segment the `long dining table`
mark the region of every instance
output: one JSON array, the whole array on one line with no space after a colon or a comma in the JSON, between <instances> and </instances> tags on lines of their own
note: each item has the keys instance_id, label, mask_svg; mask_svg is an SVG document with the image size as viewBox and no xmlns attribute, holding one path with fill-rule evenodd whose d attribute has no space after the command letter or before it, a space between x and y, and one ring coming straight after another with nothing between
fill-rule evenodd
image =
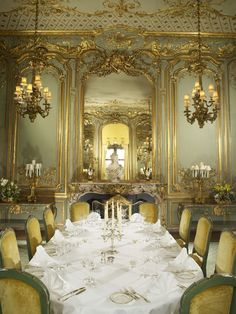
<instances>
[{"instance_id":1,"label":"long dining table","mask_svg":"<svg viewBox=\"0 0 236 314\"><path fill-rule=\"evenodd\" d=\"M44 247L39 246L34 256L25 269L41 279L45 283L50 293L52 313L75 314L103 314L107 313L118 314L145 314L149 313L168 314L178 312L180 299L186 288L203 277L202 271L192 258L188 256L186 250L179 247L175 240L167 230L161 226L159 221L155 224L143 223L137 213L135 218L123 222L119 227L113 228L113 238L103 219L93 214L89 218L73 224L69 221L67 227L56 231L55 235Z\"/></svg>"}]
</instances>

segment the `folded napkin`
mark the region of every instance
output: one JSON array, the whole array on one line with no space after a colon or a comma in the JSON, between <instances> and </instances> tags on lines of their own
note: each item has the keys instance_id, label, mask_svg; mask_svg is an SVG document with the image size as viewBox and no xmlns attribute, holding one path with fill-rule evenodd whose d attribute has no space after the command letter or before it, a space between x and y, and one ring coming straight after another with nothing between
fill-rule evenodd
<instances>
[{"instance_id":1,"label":"folded napkin","mask_svg":"<svg viewBox=\"0 0 236 314\"><path fill-rule=\"evenodd\" d=\"M135 223L144 223L144 218L141 214L137 213L134 213L130 218L130 222Z\"/></svg>"},{"instance_id":2,"label":"folded napkin","mask_svg":"<svg viewBox=\"0 0 236 314\"><path fill-rule=\"evenodd\" d=\"M66 219L65 226L65 230L70 233L73 232L75 232L77 228L71 221L70 219Z\"/></svg>"},{"instance_id":3,"label":"folded napkin","mask_svg":"<svg viewBox=\"0 0 236 314\"><path fill-rule=\"evenodd\" d=\"M178 272L195 271L197 270L195 265L190 261L191 259L192 258L188 256L186 248L182 248L182 249L180 252L174 260L169 262L167 268L164 270L166 271L178 273Z\"/></svg>"},{"instance_id":4,"label":"folded napkin","mask_svg":"<svg viewBox=\"0 0 236 314\"><path fill-rule=\"evenodd\" d=\"M65 241L65 238L61 232L61 230L60 232L57 228L55 231L55 233L52 239L53 243L58 244L59 244Z\"/></svg>"},{"instance_id":5,"label":"folded napkin","mask_svg":"<svg viewBox=\"0 0 236 314\"><path fill-rule=\"evenodd\" d=\"M87 222L90 222L88 223L92 222L96 222L102 219L101 218L101 217L99 213L95 212L91 212L88 216L87 218Z\"/></svg>"},{"instance_id":6,"label":"folded napkin","mask_svg":"<svg viewBox=\"0 0 236 314\"><path fill-rule=\"evenodd\" d=\"M169 273L161 273L158 279L158 281L152 281L152 283L148 291L148 295L150 295L150 297L154 295L155 297L158 295L165 295L165 297L168 297L168 294L175 291L179 291L178 283L173 274Z\"/></svg>"},{"instance_id":7,"label":"folded napkin","mask_svg":"<svg viewBox=\"0 0 236 314\"><path fill-rule=\"evenodd\" d=\"M58 262L56 261L46 253L45 249L40 245L39 245L36 250L36 252L31 260L30 259L29 265L31 266L42 267L46 267L56 265L58 265Z\"/></svg>"},{"instance_id":8,"label":"folded napkin","mask_svg":"<svg viewBox=\"0 0 236 314\"><path fill-rule=\"evenodd\" d=\"M56 293L60 295L62 295L67 292L71 290L70 284L66 282L55 270L51 269L46 269L43 276L42 280L47 287L50 291Z\"/></svg>"},{"instance_id":9,"label":"folded napkin","mask_svg":"<svg viewBox=\"0 0 236 314\"><path fill-rule=\"evenodd\" d=\"M158 219L156 223L152 225L153 231L153 232L163 235L165 234L166 230L161 224L160 220Z\"/></svg>"},{"instance_id":10,"label":"folded napkin","mask_svg":"<svg viewBox=\"0 0 236 314\"><path fill-rule=\"evenodd\" d=\"M179 246L174 239L169 233L165 232L165 233L161 238L158 243L160 247L168 248L172 248L179 247Z\"/></svg>"}]
</instances>

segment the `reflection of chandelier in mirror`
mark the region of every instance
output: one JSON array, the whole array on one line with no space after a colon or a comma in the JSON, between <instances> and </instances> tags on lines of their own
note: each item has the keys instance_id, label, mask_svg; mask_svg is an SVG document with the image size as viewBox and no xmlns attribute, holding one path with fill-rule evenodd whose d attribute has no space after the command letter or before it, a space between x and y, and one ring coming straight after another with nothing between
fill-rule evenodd
<instances>
[{"instance_id":1,"label":"reflection of chandelier in mirror","mask_svg":"<svg viewBox=\"0 0 236 314\"><path fill-rule=\"evenodd\" d=\"M202 47L200 33L200 0L198 0L197 3L198 32L198 58L196 62L190 66L199 76L199 81L196 82L194 88L192 92L192 98L193 102L192 105L195 111L193 112L189 109L190 101L190 96L185 94L184 99L184 104L185 108L184 113L188 122L192 124L197 120L200 128L202 128L206 122L210 121L211 123L217 119L217 113L219 109L219 104L218 93L214 89L214 87L211 83L209 86L209 91L210 99L208 102L206 99L206 95L202 85L202 78L203 70L205 66L201 60L201 51Z\"/></svg>"},{"instance_id":2,"label":"reflection of chandelier in mirror","mask_svg":"<svg viewBox=\"0 0 236 314\"><path fill-rule=\"evenodd\" d=\"M39 14L39 0L36 0L35 19L34 45L34 54L30 63L30 65L32 68L32 84L27 84L27 78L22 76L20 85L16 86L15 95L15 100L17 112L23 117L26 115L28 115L31 122L35 122L34 121L38 113L44 118L48 115L51 108L48 102L51 98L51 93L47 87L43 88L40 76L42 70L46 63L41 59L46 57L44 56L45 50L43 47L37 47L38 16ZM41 107L41 102L43 107L45 108Z\"/></svg>"}]
</instances>

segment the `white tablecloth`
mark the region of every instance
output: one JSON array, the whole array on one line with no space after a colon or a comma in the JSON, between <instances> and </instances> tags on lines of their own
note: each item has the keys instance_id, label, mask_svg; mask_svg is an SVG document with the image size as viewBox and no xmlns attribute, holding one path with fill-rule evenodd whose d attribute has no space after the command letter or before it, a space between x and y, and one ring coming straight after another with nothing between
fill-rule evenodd
<instances>
[{"instance_id":1,"label":"white tablecloth","mask_svg":"<svg viewBox=\"0 0 236 314\"><path fill-rule=\"evenodd\" d=\"M39 276L49 289L53 313L76 314L80 313L87 314L103 314L107 313L118 314L142 314L153 313L164 314L177 313L181 296L186 288L193 282L203 278L201 270L194 260L186 255L167 231L163 234L159 233L155 226L137 223L125 223L122 227L122 240L115 239L114 245L117 252L113 263L104 263L101 252L107 251L111 244L110 240L105 242L102 237L104 222L100 221L89 223L85 221L78 224L72 235L65 235L64 241L58 233L46 246L45 250L55 261L55 265L47 263L41 259L41 265L29 266L25 270ZM113 293L122 291L130 286L150 300L149 304L142 299L134 300L126 304L117 304L111 301L110 297ZM72 297L65 301L60 301L60 297L66 293L85 285L87 290L81 294ZM84 279L90 275L95 279L95 286L86 286ZM92 259L97 267L92 271L85 266ZM35 257L30 264L37 262Z\"/></svg>"}]
</instances>

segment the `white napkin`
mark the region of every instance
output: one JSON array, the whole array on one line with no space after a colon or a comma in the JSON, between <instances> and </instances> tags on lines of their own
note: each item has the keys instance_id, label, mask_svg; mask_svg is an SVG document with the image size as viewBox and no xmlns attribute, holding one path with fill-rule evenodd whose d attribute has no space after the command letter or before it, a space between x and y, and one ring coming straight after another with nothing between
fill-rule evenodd
<instances>
[{"instance_id":1,"label":"white napkin","mask_svg":"<svg viewBox=\"0 0 236 314\"><path fill-rule=\"evenodd\" d=\"M65 226L65 230L70 233L71 232L75 232L77 228L71 221L70 219L66 219Z\"/></svg>"},{"instance_id":2,"label":"white napkin","mask_svg":"<svg viewBox=\"0 0 236 314\"><path fill-rule=\"evenodd\" d=\"M95 212L91 212L88 216L87 218L87 222L90 222L88 223L92 222L96 222L102 219L101 218L101 217L99 213Z\"/></svg>"},{"instance_id":3,"label":"white napkin","mask_svg":"<svg viewBox=\"0 0 236 314\"><path fill-rule=\"evenodd\" d=\"M61 230L60 232L57 228L55 231L55 233L52 239L53 243L58 244L59 244L65 241L65 238L61 232Z\"/></svg>"},{"instance_id":4,"label":"white napkin","mask_svg":"<svg viewBox=\"0 0 236 314\"><path fill-rule=\"evenodd\" d=\"M39 245L36 250L36 252L32 259L30 260L29 265L39 267L46 267L56 265L58 265L58 262L56 261L46 253L45 249L40 245Z\"/></svg>"},{"instance_id":5,"label":"white napkin","mask_svg":"<svg viewBox=\"0 0 236 314\"><path fill-rule=\"evenodd\" d=\"M156 223L152 225L153 231L153 232L163 235L165 234L166 230L161 224L159 218Z\"/></svg>"},{"instance_id":6,"label":"white napkin","mask_svg":"<svg viewBox=\"0 0 236 314\"><path fill-rule=\"evenodd\" d=\"M192 258L188 256L186 248L182 248L182 249L178 255L174 260L169 262L167 268L164 270L178 273L179 272L184 272L194 270L196 271L197 270L195 266L194 268L195 265L188 261Z\"/></svg>"},{"instance_id":7,"label":"white napkin","mask_svg":"<svg viewBox=\"0 0 236 314\"><path fill-rule=\"evenodd\" d=\"M135 223L144 223L144 218L141 214L137 213L134 213L130 218L130 222Z\"/></svg>"},{"instance_id":8,"label":"white napkin","mask_svg":"<svg viewBox=\"0 0 236 314\"><path fill-rule=\"evenodd\" d=\"M168 248L172 248L179 247L179 246L174 239L170 234L166 232L161 238L158 243L160 247Z\"/></svg>"},{"instance_id":9,"label":"white napkin","mask_svg":"<svg viewBox=\"0 0 236 314\"><path fill-rule=\"evenodd\" d=\"M152 281L152 284L150 288L149 287L148 295L153 296L154 294L156 298L157 295L165 295L166 298L170 292L178 291L179 289L177 280L176 280L174 275L170 273L161 273L158 279L158 281Z\"/></svg>"},{"instance_id":10,"label":"white napkin","mask_svg":"<svg viewBox=\"0 0 236 314\"><path fill-rule=\"evenodd\" d=\"M49 268L45 270L42 280L47 287L50 291L56 293L60 295L62 295L67 292L71 290L70 284L66 282L55 270Z\"/></svg>"}]
</instances>

